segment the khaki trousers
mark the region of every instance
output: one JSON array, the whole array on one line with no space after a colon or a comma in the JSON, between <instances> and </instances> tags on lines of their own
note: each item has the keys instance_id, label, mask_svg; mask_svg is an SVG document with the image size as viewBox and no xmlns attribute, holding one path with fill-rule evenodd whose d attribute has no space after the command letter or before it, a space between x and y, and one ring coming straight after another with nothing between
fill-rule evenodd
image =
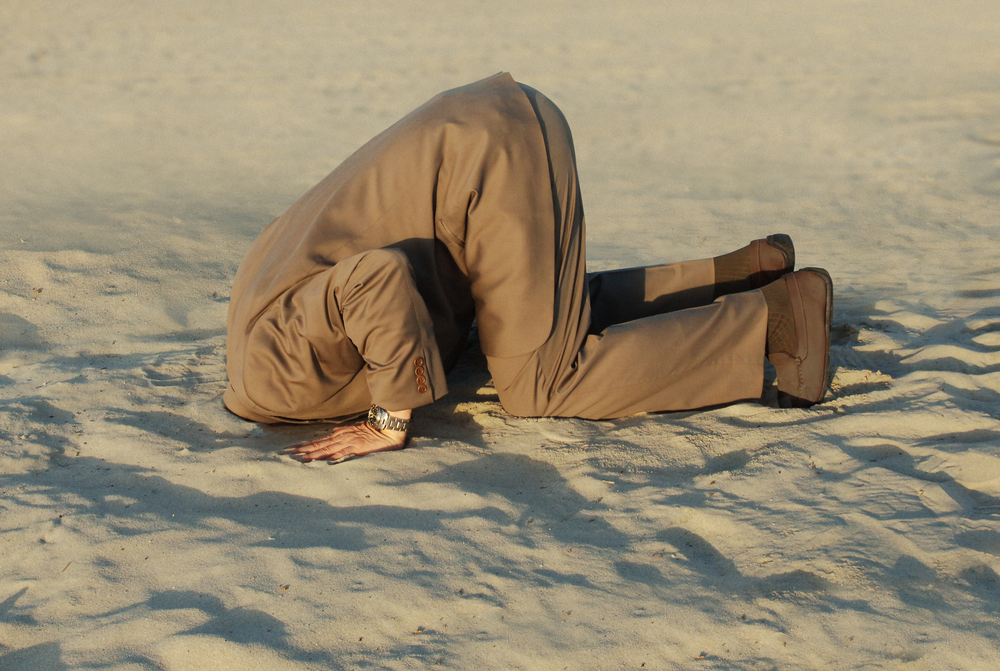
<instances>
[{"instance_id":1,"label":"khaki trousers","mask_svg":"<svg viewBox=\"0 0 1000 671\"><path fill-rule=\"evenodd\" d=\"M571 135L563 115L553 103L533 89L523 85L541 123L548 150L557 235L557 263L555 319L552 332L545 344L526 356L487 359L501 403L508 412L521 416L567 416L594 419L613 418L640 412L686 410L761 396L767 319L766 303L760 290L714 298L714 262L710 259L652 267L610 271L587 275L585 267L585 224Z\"/></svg>"}]
</instances>

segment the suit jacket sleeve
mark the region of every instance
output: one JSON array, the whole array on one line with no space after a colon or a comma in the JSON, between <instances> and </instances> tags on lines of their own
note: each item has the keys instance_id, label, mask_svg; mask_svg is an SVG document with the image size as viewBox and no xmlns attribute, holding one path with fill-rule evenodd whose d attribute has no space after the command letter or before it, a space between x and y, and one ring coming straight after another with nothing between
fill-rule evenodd
<instances>
[{"instance_id":1,"label":"suit jacket sleeve","mask_svg":"<svg viewBox=\"0 0 1000 671\"><path fill-rule=\"evenodd\" d=\"M428 404L447 393L445 374L428 311L415 286L412 269L404 254L391 248L365 251L314 274L287 290L259 316L247 336L240 383L254 413L279 421L286 418L306 419L348 415L363 411L371 401L389 410L400 410ZM358 397L359 376L366 378L370 399Z\"/></svg>"},{"instance_id":2,"label":"suit jacket sleeve","mask_svg":"<svg viewBox=\"0 0 1000 671\"><path fill-rule=\"evenodd\" d=\"M398 250L380 249L362 253L342 263L341 281L334 287L333 296L339 306L346 333L364 360L368 383L373 402L389 410L404 410L428 404L447 393L444 369L435 339L432 321L423 299L417 290L412 269L406 256Z\"/></svg>"}]
</instances>

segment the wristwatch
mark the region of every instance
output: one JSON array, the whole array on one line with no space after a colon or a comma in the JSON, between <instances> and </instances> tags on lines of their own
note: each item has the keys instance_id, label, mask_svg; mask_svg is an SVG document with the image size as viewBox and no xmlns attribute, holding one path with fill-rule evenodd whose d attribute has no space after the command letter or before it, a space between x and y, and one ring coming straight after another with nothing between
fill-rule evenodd
<instances>
[{"instance_id":1,"label":"wristwatch","mask_svg":"<svg viewBox=\"0 0 1000 671\"><path fill-rule=\"evenodd\" d=\"M378 431L390 430L395 431L407 431L411 420L393 417L386 410L373 403L369 410L367 421L369 426Z\"/></svg>"}]
</instances>

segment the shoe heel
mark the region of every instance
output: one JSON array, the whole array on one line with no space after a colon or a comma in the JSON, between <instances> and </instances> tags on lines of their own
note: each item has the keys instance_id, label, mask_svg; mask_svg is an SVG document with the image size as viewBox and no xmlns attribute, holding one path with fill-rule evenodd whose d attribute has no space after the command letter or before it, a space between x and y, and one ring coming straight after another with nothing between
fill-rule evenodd
<instances>
[{"instance_id":1,"label":"shoe heel","mask_svg":"<svg viewBox=\"0 0 1000 671\"><path fill-rule=\"evenodd\" d=\"M789 272L793 271L795 266L795 254L794 245L790 236L786 234L773 234L766 237L768 245L782 252L786 261L786 267Z\"/></svg>"}]
</instances>

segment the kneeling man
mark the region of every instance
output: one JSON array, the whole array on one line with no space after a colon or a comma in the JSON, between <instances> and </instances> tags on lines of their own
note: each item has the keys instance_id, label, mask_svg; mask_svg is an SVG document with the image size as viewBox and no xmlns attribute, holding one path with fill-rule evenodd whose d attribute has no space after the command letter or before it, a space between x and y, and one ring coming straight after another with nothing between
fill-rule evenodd
<instances>
[{"instance_id":1,"label":"kneeling man","mask_svg":"<svg viewBox=\"0 0 1000 671\"><path fill-rule=\"evenodd\" d=\"M456 363L474 319L501 404L512 415L608 419L635 413L693 409L761 396L765 355L776 368L780 404L805 407L821 401L828 384L832 281L823 269L794 270L794 249L789 236L776 234L714 259L588 274L585 268L584 217L570 130L559 109L540 93L501 74L440 94L367 143L263 231L244 257L234 281L228 318L226 406L237 415L258 422L312 421L368 414L368 420L336 427L330 435L290 449L301 460L342 460L372 452L403 448L412 410L447 394L446 372Z\"/></svg>"}]
</instances>

